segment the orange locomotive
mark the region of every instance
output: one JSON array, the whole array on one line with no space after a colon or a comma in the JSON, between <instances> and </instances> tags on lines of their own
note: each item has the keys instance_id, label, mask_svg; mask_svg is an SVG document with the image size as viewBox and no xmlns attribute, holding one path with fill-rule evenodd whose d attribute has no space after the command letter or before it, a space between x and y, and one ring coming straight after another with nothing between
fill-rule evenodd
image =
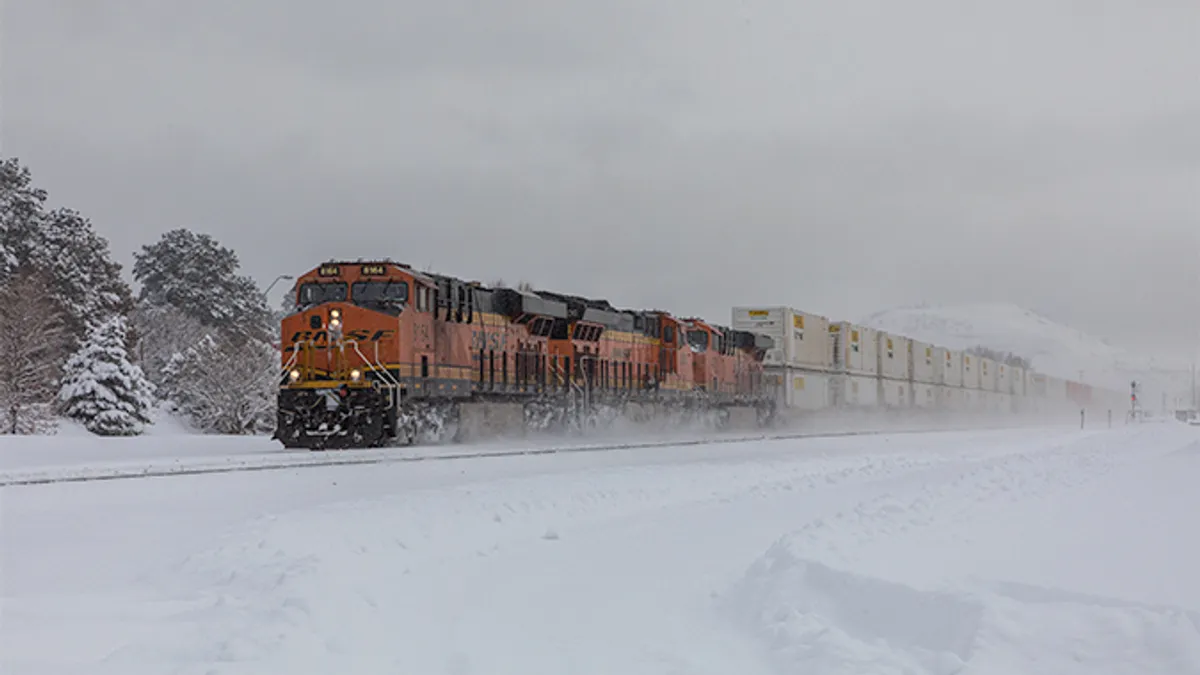
<instances>
[{"instance_id":1,"label":"orange locomotive","mask_svg":"<svg viewBox=\"0 0 1200 675\"><path fill-rule=\"evenodd\" d=\"M276 437L287 447L319 448L384 446L394 439L409 443L425 437L454 434L465 406L517 406L522 424L541 428L594 423L599 409L621 410L640 405L640 411L726 412L734 408L752 409L760 423L773 415L774 397L763 388L762 359L770 339L656 311L618 310L606 302L547 292L494 288L441 275L422 273L398 262L357 262L324 263L297 279L295 312L283 319L281 329L283 379L279 393Z\"/></svg>"}]
</instances>

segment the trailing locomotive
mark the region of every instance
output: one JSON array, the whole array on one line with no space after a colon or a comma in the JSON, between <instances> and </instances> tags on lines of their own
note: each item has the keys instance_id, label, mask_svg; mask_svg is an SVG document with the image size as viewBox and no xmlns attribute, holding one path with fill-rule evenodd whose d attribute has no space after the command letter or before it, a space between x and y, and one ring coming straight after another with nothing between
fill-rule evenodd
<instances>
[{"instance_id":1,"label":"trailing locomotive","mask_svg":"<svg viewBox=\"0 0 1200 675\"><path fill-rule=\"evenodd\" d=\"M446 437L459 438L469 429L594 427L613 413L639 420L663 415L714 416L720 425L735 417L740 422L763 424L773 416L775 396L764 387L762 359L772 344L769 338L659 311L620 310L605 301L548 292L489 287L446 276L418 272L406 264L387 262L329 262L309 271L296 281L295 310L281 322L282 369L276 436L286 447L311 449L369 447Z\"/></svg>"}]
</instances>

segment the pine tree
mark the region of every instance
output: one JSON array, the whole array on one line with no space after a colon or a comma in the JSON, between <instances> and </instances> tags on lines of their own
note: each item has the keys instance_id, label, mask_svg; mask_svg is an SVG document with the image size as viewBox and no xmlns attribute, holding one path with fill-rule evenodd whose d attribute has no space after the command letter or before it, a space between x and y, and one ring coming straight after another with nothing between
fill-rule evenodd
<instances>
[{"instance_id":1,"label":"pine tree","mask_svg":"<svg viewBox=\"0 0 1200 675\"><path fill-rule=\"evenodd\" d=\"M46 279L28 266L15 271L6 284L0 287L0 434L26 434L49 432L55 427L53 410L64 354L69 350L70 338L66 325L65 314L49 291Z\"/></svg>"},{"instance_id":2,"label":"pine tree","mask_svg":"<svg viewBox=\"0 0 1200 675\"><path fill-rule=\"evenodd\" d=\"M65 367L66 375L59 395L66 415L83 423L85 427L94 433L107 436L128 436L141 434L145 424L152 422L148 414L153 406L153 387L140 368L131 363L126 347L127 331L125 319L117 315L92 326L79 350L68 359Z\"/></svg>"},{"instance_id":3,"label":"pine tree","mask_svg":"<svg viewBox=\"0 0 1200 675\"><path fill-rule=\"evenodd\" d=\"M0 243L0 284L8 280L19 264L16 257L1 240Z\"/></svg>"},{"instance_id":4,"label":"pine tree","mask_svg":"<svg viewBox=\"0 0 1200 675\"><path fill-rule=\"evenodd\" d=\"M70 326L74 335L81 339L85 336L91 322L104 320L115 315L127 315L133 308L132 290L121 276L122 266L112 258L107 240L96 234L90 222L75 211L60 209L47 214L36 238L36 248L29 253L31 263L51 276L55 293L70 316Z\"/></svg>"},{"instance_id":5,"label":"pine tree","mask_svg":"<svg viewBox=\"0 0 1200 675\"><path fill-rule=\"evenodd\" d=\"M27 262L31 245L36 239L36 233L44 217L44 203L47 197L45 191L33 187L31 174L28 168L21 165L16 158L0 159L0 283L4 283L23 260Z\"/></svg>"},{"instance_id":6,"label":"pine tree","mask_svg":"<svg viewBox=\"0 0 1200 675\"><path fill-rule=\"evenodd\" d=\"M132 291L121 276L122 267L112 258L107 240L97 235L91 223L77 212L69 209L45 210L46 192L33 187L30 171L14 159L0 160L0 282L19 265L27 265L41 272L65 311L68 327L77 342L83 339L90 321L128 313L132 308Z\"/></svg>"},{"instance_id":7,"label":"pine tree","mask_svg":"<svg viewBox=\"0 0 1200 675\"><path fill-rule=\"evenodd\" d=\"M239 275L239 262L235 252L219 244L213 237L183 229L166 232L158 242L135 253L134 278L142 285L139 301L171 306L198 320L204 326L218 329L224 335L244 339L267 340L275 333L271 313L262 294L252 279Z\"/></svg>"}]
</instances>

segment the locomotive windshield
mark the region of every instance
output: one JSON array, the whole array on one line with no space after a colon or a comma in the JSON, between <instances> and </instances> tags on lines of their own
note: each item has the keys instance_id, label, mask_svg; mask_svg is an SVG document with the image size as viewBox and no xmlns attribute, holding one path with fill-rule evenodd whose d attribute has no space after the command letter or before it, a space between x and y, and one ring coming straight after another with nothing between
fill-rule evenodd
<instances>
[{"instance_id":1,"label":"locomotive windshield","mask_svg":"<svg viewBox=\"0 0 1200 675\"><path fill-rule=\"evenodd\" d=\"M354 303L363 306L380 309L400 308L398 307L408 300L408 284L403 281L373 281L354 283L352 289L352 298Z\"/></svg>"},{"instance_id":2,"label":"locomotive windshield","mask_svg":"<svg viewBox=\"0 0 1200 675\"><path fill-rule=\"evenodd\" d=\"M707 349L709 342L709 335L707 331L701 330L693 330L688 332L687 337L688 343L694 348L700 351Z\"/></svg>"},{"instance_id":3,"label":"locomotive windshield","mask_svg":"<svg viewBox=\"0 0 1200 675\"><path fill-rule=\"evenodd\" d=\"M348 296L348 288L345 282L315 282L302 284L299 289L297 303L298 307L303 309L329 302L344 302Z\"/></svg>"}]
</instances>

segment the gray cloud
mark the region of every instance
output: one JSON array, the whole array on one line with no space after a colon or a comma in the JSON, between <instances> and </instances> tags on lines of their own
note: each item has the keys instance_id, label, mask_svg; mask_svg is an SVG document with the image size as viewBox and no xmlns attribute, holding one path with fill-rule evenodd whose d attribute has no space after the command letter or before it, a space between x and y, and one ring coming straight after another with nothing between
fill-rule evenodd
<instances>
[{"instance_id":1,"label":"gray cloud","mask_svg":"<svg viewBox=\"0 0 1200 675\"><path fill-rule=\"evenodd\" d=\"M154 0L9 0L3 9L2 150L26 160L54 200L86 211L123 257L170 227L207 230L238 250L247 269L265 283L331 256L387 256L481 280L526 278L546 287L604 296L621 305L662 307L724 321L734 303L778 302L851 319L893 303L1014 301L1138 347L1181 350L1200 333L1200 86L1200 10L1194 3L1040 0L991 3L862 0L822 3L615 0L597 3L296 1L169 3Z\"/></svg>"}]
</instances>

